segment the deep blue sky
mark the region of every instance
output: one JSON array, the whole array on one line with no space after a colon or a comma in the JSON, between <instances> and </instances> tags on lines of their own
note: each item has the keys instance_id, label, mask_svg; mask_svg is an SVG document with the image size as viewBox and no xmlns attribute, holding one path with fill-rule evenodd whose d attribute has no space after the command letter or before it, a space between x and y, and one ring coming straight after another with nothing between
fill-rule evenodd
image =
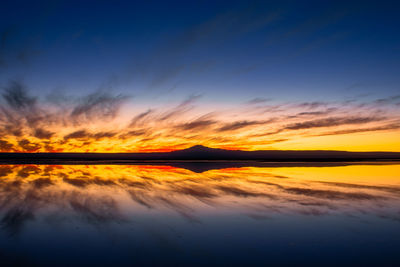
<instances>
[{"instance_id":1,"label":"deep blue sky","mask_svg":"<svg viewBox=\"0 0 400 267\"><path fill-rule=\"evenodd\" d=\"M133 96L143 102L154 103L184 98L190 95L203 95L203 100L217 102L243 102L255 98L270 98L280 101L332 101L354 99L375 99L399 94L400 75L400 2L394 1L213 1L2 1L0 21L0 85L4 86L11 80L21 80L36 94L44 97L54 90L68 94L85 94L100 89L112 90Z\"/></svg>"}]
</instances>

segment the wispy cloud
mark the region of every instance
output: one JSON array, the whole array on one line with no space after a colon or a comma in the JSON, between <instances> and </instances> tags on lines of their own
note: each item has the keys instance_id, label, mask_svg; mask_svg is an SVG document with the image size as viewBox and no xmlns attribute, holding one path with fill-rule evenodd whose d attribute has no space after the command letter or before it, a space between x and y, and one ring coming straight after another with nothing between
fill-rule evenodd
<instances>
[{"instance_id":1,"label":"wispy cloud","mask_svg":"<svg viewBox=\"0 0 400 267\"><path fill-rule=\"evenodd\" d=\"M230 123L227 123L217 130L222 132L226 131L232 131L237 130L251 126L259 125L269 123L266 121L249 121L246 120L242 121L238 121ZM271 122L270 120L269 122Z\"/></svg>"},{"instance_id":2,"label":"wispy cloud","mask_svg":"<svg viewBox=\"0 0 400 267\"><path fill-rule=\"evenodd\" d=\"M320 119L312 120L301 122L289 124L283 129L290 130L298 130L314 128L327 127L356 124L364 124L377 121L381 121L385 119L384 117L355 117L349 116L351 117L331 117Z\"/></svg>"},{"instance_id":3,"label":"wispy cloud","mask_svg":"<svg viewBox=\"0 0 400 267\"><path fill-rule=\"evenodd\" d=\"M317 136L336 135L350 134L357 133L370 132L379 131L396 130L400 129L400 122L396 123L394 123L381 126L365 128L361 128L349 129L333 131L325 132L315 135Z\"/></svg>"},{"instance_id":4,"label":"wispy cloud","mask_svg":"<svg viewBox=\"0 0 400 267\"><path fill-rule=\"evenodd\" d=\"M103 119L114 118L117 114L120 108L122 103L129 97L121 95L114 96L108 93L99 91L91 94L85 97L79 101L78 105L73 108L71 115L74 119L83 117L86 119L92 119L96 117L99 117Z\"/></svg>"}]
</instances>

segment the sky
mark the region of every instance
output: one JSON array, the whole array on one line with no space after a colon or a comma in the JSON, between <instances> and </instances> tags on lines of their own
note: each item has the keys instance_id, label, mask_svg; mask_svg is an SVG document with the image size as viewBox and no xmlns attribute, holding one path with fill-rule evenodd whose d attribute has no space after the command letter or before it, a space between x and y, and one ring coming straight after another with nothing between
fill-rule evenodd
<instances>
[{"instance_id":1,"label":"sky","mask_svg":"<svg viewBox=\"0 0 400 267\"><path fill-rule=\"evenodd\" d=\"M318 149L364 151L400 151L400 33L400 4L396 1L2 1L0 23L0 152L132 152L169 151L199 144L217 148L250 150L269 149Z\"/></svg>"}]
</instances>

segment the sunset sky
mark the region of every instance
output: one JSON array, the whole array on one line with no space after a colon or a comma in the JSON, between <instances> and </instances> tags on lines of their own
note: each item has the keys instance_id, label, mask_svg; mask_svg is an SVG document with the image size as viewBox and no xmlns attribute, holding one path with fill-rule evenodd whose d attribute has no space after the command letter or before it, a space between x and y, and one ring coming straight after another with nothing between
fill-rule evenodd
<instances>
[{"instance_id":1,"label":"sunset sky","mask_svg":"<svg viewBox=\"0 0 400 267\"><path fill-rule=\"evenodd\" d=\"M394 1L288 1L213 1L2 1L0 23L0 152L132 152L169 151L199 144L217 148L250 150L271 149L300 150L400 151L400 3Z\"/></svg>"}]
</instances>

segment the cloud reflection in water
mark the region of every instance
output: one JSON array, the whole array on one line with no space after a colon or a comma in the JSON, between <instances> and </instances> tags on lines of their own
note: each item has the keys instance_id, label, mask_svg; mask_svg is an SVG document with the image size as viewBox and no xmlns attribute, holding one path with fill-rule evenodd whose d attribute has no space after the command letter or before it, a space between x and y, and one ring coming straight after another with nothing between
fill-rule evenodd
<instances>
[{"instance_id":1,"label":"cloud reflection in water","mask_svg":"<svg viewBox=\"0 0 400 267\"><path fill-rule=\"evenodd\" d=\"M255 219L264 219L279 214L297 214L317 216L333 214L342 214L353 216L368 214L400 221L400 186L398 181L392 179L396 172L400 170L400 165L378 166L356 166L320 168L324 170L325 179L318 179L314 172L310 174L312 178L306 179L307 171L319 168L232 168L195 173L185 169L166 166L122 166L92 165L88 166L2 165L0 169L0 200L1 226L11 235L15 235L28 223L41 216L53 217L62 216L76 219L89 224L98 225L110 223L127 223L133 219L136 213L150 212L174 212L191 222L201 222L201 217L197 214L212 213L220 209L225 212L242 214ZM352 173L351 169L364 169L366 175L370 170L381 169L383 174L375 181L368 180L363 183L356 179L353 174L346 176L346 172ZM335 170L336 175L330 175L330 170ZM364 174L360 173L357 179L362 179ZM344 177L337 178L337 171Z\"/></svg>"}]
</instances>

